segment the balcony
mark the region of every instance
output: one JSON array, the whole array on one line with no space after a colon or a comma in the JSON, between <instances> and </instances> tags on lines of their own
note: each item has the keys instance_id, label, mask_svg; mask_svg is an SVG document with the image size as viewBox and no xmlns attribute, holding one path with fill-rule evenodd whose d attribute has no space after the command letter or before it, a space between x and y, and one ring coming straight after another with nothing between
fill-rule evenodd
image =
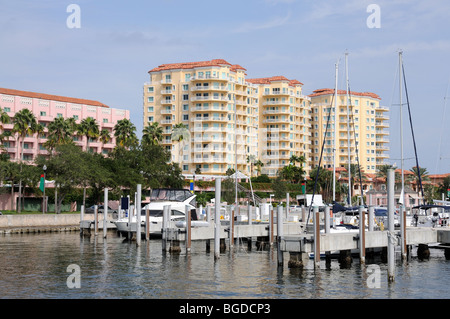
<instances>
[{"instance_id":1,"label":"balcony","mask_svg":"<svg viewBox=\"0 0 450 319\"><path fill-rule=\"evenodd\" d=\"M290 104L289 100L284 100L286 101L263 101L263 103L261 103L265 106L266 105L290 105Z\"/></svg>"},{"instance_id":2,"label":"balcony","mask_svg":"<svg viewBox=\"0 0 450 319\"><path fill-rule=\"evenodd\" d=\"M160 83L163 84L171 84L172 83L172 79L168 78L164 79L162 79Z\"/></svg>"},{"instance_id":3,"label":"balcony","mask_svg":"<svg viewBox=\"0 0 450 319\"><path fill-rule=\"evenodd\" d=\"M164 104L162 105L167 104L172 104L173 100L172 102L172 99L162 99L161 102L161 104Z\"/></svg>"},{"instance_id":4,"label":"balcony","mask_svg":"<svg viewBox=\"0 0 450 319\"><path fill-rule=\"evenodd\" d=\"M209 86L195 86L191 87L191 91L195 92L196 91L228 91L228 88L225 86L211 86L207 85Z\"/></svg>"},{"instance_id":5,"label":"balcony","mask_svg":"<svg viewBox=\"0 0 450 319\"><path fill-rule=\"evenodd\" d=\"M165 90L161 90L161 94L163 95L168 94L172 94L172 90L171 89L167 89Z\"/></svg>"},{"instance_id":6,"label":"balcony","mask_svg":"<svg viewBox=\"0 0 450 319\"><path fill-rule=\"evenodd\" d=\"M217 96L212 95L208 96L199 96L191 97L191 101L193 102L198 101L221 101L228 102L232 101L227 97L223 96Z\"/></svg>"}]
</instances>

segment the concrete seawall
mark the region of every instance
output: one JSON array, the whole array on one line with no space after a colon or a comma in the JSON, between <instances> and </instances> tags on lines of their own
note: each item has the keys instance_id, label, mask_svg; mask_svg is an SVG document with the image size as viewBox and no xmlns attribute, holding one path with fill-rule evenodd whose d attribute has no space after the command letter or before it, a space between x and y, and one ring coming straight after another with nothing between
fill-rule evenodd
<instances>
[{"instance_id":1,"label":"concrete seawall","mask_svg":"<svg viewBox=\"0 0 450 319\"><path fill-rule=\"evenodd\" d=\"M12 215L0 215L0 233L13 233L34 232L66 230L79 230L80 222L80 213L76 214L34 214ZM94 220L94 214L84 214L84 220ZM99 214L99 218L100 224L103 219L103 214ZM108 220L112 220L112 214L108 214Z\"/></svg>"}]
</instances>

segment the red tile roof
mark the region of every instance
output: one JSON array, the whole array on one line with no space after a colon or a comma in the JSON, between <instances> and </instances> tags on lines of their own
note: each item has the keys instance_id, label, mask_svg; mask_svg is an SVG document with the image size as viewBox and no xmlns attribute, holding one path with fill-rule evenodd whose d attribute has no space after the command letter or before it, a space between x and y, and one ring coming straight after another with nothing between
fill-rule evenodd
<instances>
[{"instance_id":1,"label":"red tile roof","mask_svg":"<svg viewBox=\"0 0 450 319\"><path fill-rule=\"evenodd\" d=\"M0 88L0 93L9 95L18 96L48 100L71 103L89 105L103 107L108 108L108 106L100 102L92 100L83 99L67 97L47 94L16 90L12 89Z\"/></svg>"},{"instance_id":2,"label":"red tile roof","mask_svg":"<svg viewBox=\"0 0 450 319\"><path fill-rule=\"evenodd\" d=\"M333 89L326 88L324 89L320 89L314 90L312 94L309 95L309 97L313 97L317 96L334 94L335 90ZM380 96L374 93L368 92L360 92L350 91L350 95L359 96L365 96L381 100ZM347 92L344 90L339 90L337 91L338 95L346 95Z\"/></svg>"},{"instance_id":3,"label":"red tile roof","mask_svg":"<svg viewBox=\"0 0 450 319\"><path fill-rule=\"evenodd\" d=\"M297 80L290 80L283 76L275 76L271 77L261 78L249 79L245 80L250 83L257 84L269 84L273 82L280 81L288 81L290 86L301 85L303 85L303 83L302 83Z\"/></svg>"},{"instance_id":4,"label":"red tile roof","mask_svg":"<svg viewBox=\"0 0 450 319\"><path fill-rule=\"evenodd\" d=\"M223 59L214 59L210 61L189 62L175 63L167 64L163 64L149 71L149 73L152 72L156 72L168 70L179 69L190 69L202 67L216 66L220 66L227 65L231 67L233 67L233 65ZM238 65L234 65L237 67L235 68L245 69Z\"/></svg>"}]
</instances>

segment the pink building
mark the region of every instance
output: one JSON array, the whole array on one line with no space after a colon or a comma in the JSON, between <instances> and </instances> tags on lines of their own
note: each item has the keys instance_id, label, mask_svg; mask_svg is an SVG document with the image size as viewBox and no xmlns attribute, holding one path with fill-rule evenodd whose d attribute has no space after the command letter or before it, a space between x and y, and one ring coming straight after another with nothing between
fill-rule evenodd
<instances>
[{"instance_id":1,"label":"pink building","mask_svg":"<svg viewBox=\"0 0 450 319\"><path fill-rule=\"evenodd\" d=\"M99 141L93 141L89 143L89 147L95 152L106 154L114 148L116 143L114 136L113 128L118 121L125 118L129 119L130 115L128 110L117 109L111 108L97 101L74 98L9 89L0 88L0 108L7 113L11 119L14 117L15 113L25 108L30 109L36 117L37 121L45 127L44 134L38 136L36 135L25 138L23 154L24 160L33 161L37 155L47 155L48 152L43 145L47 140L48 132L46 127L57 117L70 118L74 118L78 124L84 119L90 117L94 118L99 126L99 130L106 129L110 131L111 141L105 144ZM15 135L4 141L4 145L12 160L18 160L20 156L20 149ZM74 136L74 142L85 149L86 141L86 137L78 137ZM11 123L3 125L5 131L12 130L14 124Z\"/></svg>"}]
</instances>

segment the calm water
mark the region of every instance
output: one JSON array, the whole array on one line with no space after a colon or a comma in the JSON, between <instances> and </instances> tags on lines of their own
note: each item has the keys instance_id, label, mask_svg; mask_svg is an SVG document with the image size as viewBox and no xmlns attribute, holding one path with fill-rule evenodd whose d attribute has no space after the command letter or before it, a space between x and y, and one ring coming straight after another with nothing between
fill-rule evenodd
<instances>
[{"instance_id":1,"label":"calm water","mask_svg":"<svg viewBox=\"0 0 450 319\"><path fill-rule=\"evenodd\" d=\"M181 299L259 298L284 299L317 298L446 298L450 298L450 261L446 261L442 250L432 249L430 261L418 261L414 250L412 260L406 266L398 261L394 283L387 284L387 264L375 261L381 271L380 288L368 288L367 281L369 274L366 267L360 265L356 257L350 269L340 269L338 262L333 259L330 270L326 270L324 260L320 271L315 271L310 261L302 272L287 268L287 255L283 269L277 267L276 251L246 251L246 244L221 254L220 260L214 262L213 245L211 253L205 253L205 243L193 242L191 254L186 255L182 252L179 256L161 254L161 240L143 241L141 247L125 242L111 232L105 241L102 236L81 239L77 232L66 233L7 235L0 237L0 297L4 299L42 298L57 299L67 298L71 299L122 298L145 299L150 298ZM79 265L81 271L80 288L68 288L67 279L71 274L66 268L73 264Z\"/></svg>"}]
</instances>

